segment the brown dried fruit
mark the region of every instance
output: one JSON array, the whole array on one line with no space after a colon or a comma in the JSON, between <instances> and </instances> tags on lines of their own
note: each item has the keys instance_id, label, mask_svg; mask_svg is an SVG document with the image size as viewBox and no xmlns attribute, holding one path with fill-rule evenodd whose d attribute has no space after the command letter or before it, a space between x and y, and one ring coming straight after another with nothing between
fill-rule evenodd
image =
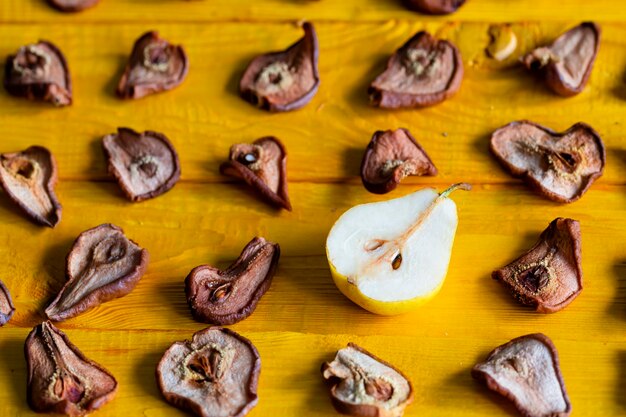
<instances>
[{"instance_id":1,"label":"brown dried fruit","mask_svg":"<svg viewBox=\"0 0 626 417\"><path fill-rule=\"evenodd\" d=\"M160 391L168 402L177 407L203 417L243 417L258 403L257 387L261 364L259 353L249 340L230 330L217 327L210 327L194 334L191 341L176 342L165 352L157 367L156 375Z\"/></svg>"},{"instance_id":2,"label":"brown dried fruit","mask_svg":"<svg viewBox=\"0 0 626 417\"><path fill-rule=\"evenodd\" d=\"M424 150L417 142L407 129L402 128L395 130L379 131L375 132L365 152L361 166L361 178L366 189L372 193L383 194L393 190L407 176L412 175L419 176L426 175L430 176L438 174L436 168Z\"/></svg>"},{"instance_id":3,"label":"brown dried fruit","mask_svg":"<svg viewBox=\"0 0 626 417\"><path fill-rule=\"evenodd\" d=\"M534 306L539 313L550 313L558 311L564 308L575 299L582 290L583 286L582 282L583 276L581 264L581 243L580 226L578 221L566 218L556 218L541 235L538 242L530 250L507 266L493 272L492 277L501 282L510 290L514 297L524 304Z\"/></svg>"},{"instance_id":4,"label":"brown dried fruit","mask_svg":"<svg viewBox=\"0 0 626 417\"><path fill-rule=\"evenodd\" d=\"M605 151L603 143L597 132L587 124L577 123L561 134L529 121L518 121L509 124L497 130L491 135L490 149L500 162L513 176L520 177L544 196L557 202L569 203L579 199L584 194L594 181L602 175L605 163Z\"/></svg>"},{"instance_id":5,"label":"brown dried fruit","mask_svg":"<svg viewBox=\"0 0 626 417\"><path fill-rule=\"evenodd\" d=\"M601 31L599 26L592 22L585 22L563 34L551 45L538 48L521 59L527 68L534 71L539 71L547 84L554 92L562 96L570 96L580 93L586 85L592 70L598 52Z\"/></svg>"},{"instance_id":6,"label":"brown dried fruit","mask_svg":"<svg viewBox=\"0 0 626 417\"><path fill-rule=\"evenodd\" d=\"M229 160L220 166L220 172L225 175L243 179L248 184L258 191L263 198L274 206L281 207L291 211L292 208L288 197L286 174L286 163L287 153L282 143L275 137L262 137L251 144L238 144L231 146Z\"/></svg>"},{"instance_id":7,"label":"brown dried fruit","mask_svg":"<svg viewBox=\"0 0 626 417\"><path fill-rule=\"evenodd\" d=\"M309 102L317 92L320 81L318 69L318 58L319 52L317 36L312 23L305 22L302 26L305 36L284 51L268 53L257 57L249 64L240 82L240 95L247 101L263 109L279 112L299 109Z\"/></svg>"},{"instance_id":8,"label":"brown dried fruit","mask_svg":"<svg viewBox=\"0 0 626 417\"><path fill-rule=\"evenodd\" d=\"M67 281L54 300L44 312L49 319L56 321L61 321L74 317L87 310L110 300L121 297L129 293L135 286L145 271L149 257L147 250L143 249L124 235L122 229L112 224L104 224L80 233L66 259L66 271Z\"/></svg>"},{"instance_id":9,"label":"brown dried fruit","mask_svg":"<svg viewBox=\"0 0 626 417\"><path fill-rule=\"evenodd\" d=\"M53 7L61 11L66 12L77 12L95 6L100 0L48 0L48 3Z\"/></svg>"},{"instance_id":10,"label":"brown dried fruit","mask_svg":"<svg viewBox=\"0 0 626 417\"><path fill-rule=\"evenodd\" d=\"M19 206L21 210L37 223L54 228L61 218L61 206L55 194L54 190L57 180L57 169L55 159L48 149L38 146L33 146L21 152L0 154L0 184L12 201Z\"/></svg>"},{"instance_id":11,"label":"brown dried fruit","mask_svg":"<svg viewBox=\"0 0 626 417\"><path fill-rule=\"evenodd\" d=\"M338 412L355 416L374 417L398 417L402 416L407 405L413 401L413 391L410 381L398 370L388 363L380 359L353 343L349 343L347 347L338 351L334 360L323 364L321 369L323 377L329 385L332 403Z\"/></svg>"},{"instance_id":12,"label":"brown dried fruit","mask_svg":"<svg viewBox=\"0 0 626 417\"><path fill-rule=\"evenodd\" d=\"M129 128L118 128L117 134L111 134L103 137L103 146L108 162L108 170L116 178L126 197L132 201L140 201L155 197L164 193L171 189L179 179L181 171L178 155L170 141L163 134L151 131L146 131L141 134Z\"/></svg>"},{"instance_id":13,"label":"brown dried fruit","mask_svg":"<svg viewBox=\"0 0 626 417\"><path fill-rule=\"evenodd\" d=\"M552 341L546 336L542 334L531 334L514 339L492 351L485 362L475 365L471 373L474 378L486 384L489 389L502 395L512 401L521 414L527 417L568 417L571 412L571 407L560 370L558 353Z\"/></svg>"},{"instance_id":14,"label":"brown dried fruit","mask_svg":"<svg viewBox=\"0 0 626 417\"><path fill-rule=\"evenodd\" d=\"M117 87L117 95L121 98L127 98L137 99L145 96L175 88L185 80L188 72L188 59L182 46L178 45L173 45L158 36L158 32L151 31L144 34L135 42L129 61Z\"/></svg>"},{"instance_id":15,"label":"brown dried fruit","mask_svg":"<svg viewBox=\"0 0 626 417\"><path fill-rule=\"evenodd\" d=\"M371 83L368 91L371 103L376 106L384 108L423 107L440 103L455 94L460 87L463 76L463 65L459 51L451 42L443 40L437 40L425 31L421 31L410 39L392 55L388 62L386 70Z\"/></svg>"},{"instance_id":16,"label":"brown dried fruit","mask_svg":"<svg viewBox=\"0 0 626 417\"><path fill-rule=\"evenodd\" d=\"M27 400L31 408L37 412L61 413L71 416L83 416L100 408L114 398L117 388L117 381L108 371L98 364L85 357L81 351L71 342L65 334L49 322L44 322L33 328L26 340L24 347L28 370Z\"/></svg>"},{"instance_id":17,"label":"brown dried fruit","mask_svg":"<svg viewBox=\"0 0 626 417\"><path fill-rule=\"evenodd\" d=\"M0 327L6 324L11 318L15 312L15 308L13 304L11 296L9 291L2 281L0 281Z\"/></svg>"},{"instance_id":18,"label":"brown dried fruit","mask_svg":"<svg viewBox=\"0 0 626 417\"><path fill-rule=\"evenodd\" d=\"M22 97L32 100L39 100L51 102L57 106L64 106L72 104L72 91L69 71L65 57L57 47L48 41L40 41L36 44L32 44L21 47L16 54L8 57L5 66L4 86L8 93L14 96Z\"/></svg>"},{"instance_id":19,"label":"brown dried fruit","mask_svg":"<svg viewBox=\"0 0 626 417\"><path fill-rule=\"evenodd\" d=\"M253 313L259 300L269 288L277 267L280 254L280 248L278 244L269 242L262 238L256 237L246 245L239 257L230 267L223 271L207 265L202 265L193 269L185 280L187 300L195 320L222 325L228 325L241 321Z\"/></svg>"},{"instance_id":20,"label":"brown dried fruit","mask_svg":"<svg viewBox=\"0 0 626 417\"><path fill-rule=\"evenodd\" d=\"M407 7L413 10L428 14L436 15L449 14L454 12L465 3L466 0L404 0Z\"/></svg>"}]
</instances>

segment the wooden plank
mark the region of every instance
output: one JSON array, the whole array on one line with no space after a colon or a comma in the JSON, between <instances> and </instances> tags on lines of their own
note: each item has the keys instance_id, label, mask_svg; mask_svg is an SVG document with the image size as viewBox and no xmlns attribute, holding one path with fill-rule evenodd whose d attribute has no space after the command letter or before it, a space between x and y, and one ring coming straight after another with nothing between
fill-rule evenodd
<instances>
[{"instance_id":1,"label":"wooden plank","mask_svg":"<svg viewBox=\"0 0 626 417\"><path fill-rule=\"evenodd\" d=\"M0 123L3 128L2 152L22 149L34 143L48 146L58 158L61 179L106 179L106 172L99 139L120 125L162 131L170 137L181 154L183 181L223 182L217 167L227 156L230 144L251 141L263 135L276 135L284 141L289 151L288 174L291 181L337 182L346 181L357 184L361 155L374 130L408 126L432 157L441 172L437 178L407 178L413 184L465 181L495 183L512 182L488 153L488 136L494 129L515 119L529 118L560 131L581 120L589 123L600 132L608 148L608 166L602 182L622 185L626 151L622 116L626 108L622 75L626 68L626 26L615 24L603 24L603 41L596 67L586 90L577 97L566 99L555 96L519 67L503 68L485 57L489 23L391 22L371 24L323 23L316 25L320 36L322 85L315 99L302 110L286 114L268 114L253 107L237 97L237 80L250 58L258 53L283 48L301 35L300 29L290 24L160 24L70 25L64 24L6 25L0 26L0 55L7 55L23 44L44 37L56 42L67 54L75 86L75 103L71 108L56 109L0 94ZM459 95L440 105L424 110L385 111L368 106L366 92L368 83L383 69L387 56L416 31L425 28L460 45L467 72ZM187 81L177 90L137 101L119 101L112 93L135 37L154 27L170 40L186 44L192 67ZM562 23L522 23L515 26L522 52L553 38L571 25Z\"/></svg>"},{"instance_id":2,"label":"wooden plank","mask_svg":"<svg viewBox=\"0 0 626 417\"><path fill-rule=\"evenodd\" d=\"M282 254L279 271L271 288L250 318L235 327L244 332L282 331L308 333L369 335L375 327L376 334L439 337L445 334L471 338L502 337L536 331L544 331L561 339L580 340L597 337L606 342L626 342L626 335L620 331L626 308L626 264L622 246L605 244L620 241L626 233L623 212L626 201L623 187L597 187L577 203L566 206L553 205L518 187L479 186L469 193L457 192L453 197L459 207L460 223L447 281L441 293L421 310L395 318L377 317L352 304L337 291L331 279L325 255L325 239L334 221L349 207L358 203L381 200L357 186L314 184L295 184L291 190L294 213L277 213L246 194L244 188L233 185L181 184L168 194L140 204L125 203L112 184L80 183L62 185L59 194L64 206L64 218L55 230L46 230L33 226L7 206L5 199L0 214L3 230L0 243L0 276L14 294L17 312L8 327L31 327L42 319L41 310L63 284L65 256L79 232L103 222L111 222L122 227L128 236L149 250L151 259L147 273L132 293L64 323L63 327L107 330L176 329L191 331L199 326L192 320L185 300L183 280L192 268L203 263L225 267L236 258L245 244L256 234L281 244ZM583 237L583 265L586 287L581 296L563 312L552 315L539 315L517 304L490 276L491 271L507 263L531 246L548 223L557 216L573 217L581 221ZM417 188L404 186L387 198L405 194Z\"/></svg>"},{"instance_id":3,"label":"wooden plank","mask_svg":"<svg viewBox=\"0 0 626 417\"><path fill-rule=\"evenodd\" d=\"M262 358L262 368L259 386L259 403L249 416L324 416L335 415L322 382L319 369L322 362L332 359L334 352L350 342L354 342L391 361L411 378L415 392L415 403L407 408L406 416L464 416L513 415L511 406L472 380L468 372L475 362L483 359L492 348L518 335L509 331L506 337L492 334L482 338L472 336L471 326L467 334L460 337L449 334L434 336L398 336L297 333L291 332L242 332L255 344ZM163 353L172 342L191 338L191 331L67 330L68 336L87 356L105 366L118 379L119 389L115 399L97 412L98 416L140 415L152 417L189 415L170 407L160 395L155 382L155 368ZM559 351L563 374L575 413L580 416L619 415L623 412L623 398L621 390L626 369L626 352L622 343L609 343L596 339L574 340L554 337L554 341ZM23 355L23 342L29 330L11 328L3 330L1 342L0 371L6 377L0 378L0 414L7 416L33 416L27 406L25 390L26 373Z\"/></svg>"},{"instance_id":4,"label":"wooden plank","mask_svg":"<svg viewBox=\"0 0 626 417\"><path fill-rule=\"evenodd\" d=\"M545 20L589 20L622 21L626 18L626 12L619 1L609 0L599 0L592 2L580 0L563 0L556 2L525 0L470 0L455 14L442 18L435 18L409 11L402 6L402 0L266 0L262 1L234 0L213 0L195 1L173 0L155 2L150 0L102 0L96 8L77 14L65 14L57 12L46 5L45 0L22 0L18 1L3 1L0 5L0 22L53 22L90 23L130 21L204 22L229 20L238 21L298 20L303 19L328 20L375 21L394 19L433 20L500 21Z\"/></svg>"}]
</instances>

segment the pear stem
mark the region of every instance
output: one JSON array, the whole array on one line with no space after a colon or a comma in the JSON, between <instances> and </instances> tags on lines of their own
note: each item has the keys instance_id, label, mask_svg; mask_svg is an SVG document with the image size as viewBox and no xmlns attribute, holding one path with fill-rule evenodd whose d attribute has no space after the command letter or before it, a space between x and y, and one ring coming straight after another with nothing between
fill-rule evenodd
<instances>
[{"instance_id":1,"label":"pear stem","mask_svg":"<svg viewBox=\"0 0 626 417\"><path fill-rule=\"evenodd\" d=\"M440 194L440 198L447 198L450 194L458 189L461 189L466 191L470 191L472 188L471 184L465 183L456 183L451 186L445 190Z\"/></svg>"},{"instance_id":2,"label":"pear stem","mask_svg":"<svg viewBox=\"0 0 626 417\"><path fill-rule=\"evenodd\" d=\"M445 190L422 212L411 226L403 234L392 240L388 241L377 240L372 243L370 250L375 250L387 244L385 251L378 257L363 268L364 271L374 264L388 261L395 271L401 266L402 256L402 249L408 238L420 228L424 222L431 214L435 208L443 199L447 198L449 194L458 189L462 189L467 191L471 190L471 185L467 183L456 183Z\"/></svg>"}]
</instances>

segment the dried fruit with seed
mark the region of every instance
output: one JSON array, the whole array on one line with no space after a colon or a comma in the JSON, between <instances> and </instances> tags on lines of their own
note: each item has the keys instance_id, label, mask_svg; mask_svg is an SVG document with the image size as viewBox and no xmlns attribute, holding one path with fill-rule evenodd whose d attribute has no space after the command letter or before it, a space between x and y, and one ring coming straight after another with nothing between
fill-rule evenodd
<instances>
[{"instance_id":1,"label":"dried fruit with seed","mask_svg":"<svg viewBox=\"0 0 626 417\"><path fill-rule=\"evenodd\" d=\"M2 281L0 281L0 327L6 324L11 318L15 312L15 308L13 304L11 296L9 291Z\"/></svg>"},{"instance_id":2,"label":"dried fruit with seed","mask_svg":"<svg viewBox=\"0 0 626 417\"><path fill-rule=\"evenodd\" d=\"M60 413L72 416L83 416L100 408L113 399L117 389L117 381L108 371L98 364L87 358L83 354L68 338L65 334L49 322L43 322L34 328L28 336L25 343L25 353L27 364L27 399L30 406L35 412Z\"/></svg>"},{"instance_id":3,"label":"dried fruit with seed","mask_svg":"<svg viewBox=\"0 0 626 417\"><path fill-rule=\"evenodd\" d=\"M489 33L491 40L486 50L487 55L498 61L503 61L510 57L515 52L518 43L517 38L510 24L495 24L490 26Z\"/></svg>"},{"instance_id":4,"label":"dried fruit with seed","mask_svg":"<svg viewBox=\"0 0 626 417\"><path fill-rule=\"evenodd\" d=\"M66 259L66 271L67 281L54 300L46 309L45 313L48 318L55 321L62 321L76 316L89 309L111 300L128 294L135 286L145 271L149 257L147 250L143 249L125 236L122 229L112 224L104 224L80 233Z\"/></svg>"},{"instance_id":5,"label":"dried fruit with seed","mask_svg":"<svg viewBox=\"0 0 626 417\"><path fill-rule=\"evenodd\" d=\"M466 0L404 0L408 8L427 14L438 15L449 14L453 13L464 4Z\"/></svg>"},{"instance_id":6,"label":"dried fruit with seed","mask_svg":"<svg viewBox=\"0 0 626 417\"><path fill-rule=\"evenodd\" d=\"M61 11L66 12L78 12L91 7L95 6L100 0L48 0L48 3L53 7Z\"/></svg>"},{"instance_id":7,"label":"dried fruit with seed","mask_svg":"<svg viewBox=\"0 0 626 417\"><path fill-rule=\"evenodd\" d=\"M364 155L361 166L361 178L366 189L372 193L383 194L393 190L406 176L413 175L417 176L438 174L436 168L424 150L406 128L394 130L380 131L375 132Z\"/></svg>"},{"instance_id":8,"label":"dried fruit with seed","mask_svg":"<svg viewBox=\"0 0 626 417\"><path fill-rule=\"evenodd\" d=\"M19 206L21 210L37 223L45 226L54 227L61 220L61 206L55 194L54 190L57 180L57 172L56 161L48 149L38 146L33 146L21 152L0 154L0 184L12 201Z\"/></svg>"},{"instance_id":9,"label":"dried fruit with seed","mask_svg":"<svg viewBox=\"0 0 626 417\"><path fill-rule=\"evenodd\" d=\"M580 93L586 86L596 58L600 41L600 27L593 22L586 22L566 32L556 39L554 43L548 46L538 48L521 59L527 68L533 71L537 71L544 79L549 88L561 96L571 96Z\"/></svg>"},{"instance_id":10,"label":"dried fruit with seed","mask_svg":"<svg viewBox=\"0 0 626 417\"><path fill-rule=\"evenodd\" d=\"M5 66L4 86L8 93L14 96L22 97L32 100L48 101L58 106L64 106L72 104L72 91L69 71L65 57L59 49L51 43L46 41L40 41L36 44L32 44L21 47L16 54L8 57Z\"/></svg>"},{"instance_id":11,"label":"dried fruit with seed","mask_svg":"<svg viewBox=\"0 0 626 417\"><path fill-rule=\"evenodd\" d=\"M242 179L259 193L267 201L274 206L284 208L290 211L292 209L287 190L286 167L287 152L282 143L276 137L263 137L250 144L238 144L231 146L229 160L221 165L220 170L222 174Z\"/></svg>"},{"instance_id":12,"label":"dried fruit with seed","mask_svg":"<svg viewBox=\"0 0 626 417\"><path fill-rule=\"evenodd\" d=\"M476 364L471 372L473 377L487 385L490 390L494 391L512 401L521 414L527 417L568 417L571 412L571 407L559 366L559 360L557 351L551 340L543 334L531 334L514 339L507 343L494 349L489 355L486 361Z\"/></svg>"},{"instance_id":13,"label":"dried fruit with seed","mask_svg":"<svg viewBox=\"0 0 626 417\"><path fill-rule=\"evenodd\" d=\"M492 152L500 162L513 176L520 177L544 196L556 202L569 203L579 199L603 172L605 163L605 151L603 142L596 131L585 123L577 123L561 134L529 121L518 121L509 124L495 131L491 136L490 147Z\"/></svg>"},{"instance_id":14,"label":"dried fruit with seed","mask_svg":"<svg viewBox=\"0 0 626 417\"><path fill-rule=\"evenodd\" d=\"M269 288L277 267L280 254L280 248L278 244L269 242L262 238L256 237L246 245L239 257L230 267L223 271L207 265L202 265L193 269L185 280L187 300L195 320L222 325L228 325L241 321L253 313L259 300Z\"/></svg>"},{"instance_id":15,"label":"dried fruit with seed","mask_svg":"<svg viewBox=\"0 0 626 417\"><path fill-rule=\"evenodd\" d=\"M422 31L411 38L398 50L389 59L386 70L373 81L368 90L371 103L376 106L384 108L421 107L437 104L452 96L459 89L463 75L463 65L459 51L451 42L443 40L436 40L429 33Z\"/></svg>"},{"instance_id":16,"label":"dried fruit with seed","mask_svg":"<svg viewBox=\"0 0 626 417\"><path fill-rule=\"evenodd\" d=\"M334 406L339 412L356 416L397 417L402 416L407 405L413 401L413 391L410 381L398 370L388 363L380 359L353 343L349 343L347 347L338 351L333 361L324 363L322 367L322 374L330 389L331 400Z\"/></svg>"},{"instance_id":17,"label":"dried fruit with seed","mask_svg":"<svg viewBox=\"0 0 626 417\"><path fill-rule=\"evenodd\" d=\"M103 137L103 146L108 162L108 170L116 178L126 197L132 201L140 201L153 198L166 192L174 186L180 177L181 170L178 155L170 141L163 134L151 131L140 133L128 128L118 128L117 134L111 134Z\"/></svg>"},{"instance_id":18,"label":"dried fruit with seed","mask_svg":"<svg viewBox=\"0 0 626 417\"><path fill-rule=\"evenodd\" d=\"M249 64L240 82L240 95L246 100L262 109L279 112L299 109L309 102L317 92L320 81L318 69L318 58L319 52L317 36L312 23L303 23L304 37L284 51L270 53L258 56Z\"/></svg>"},{"instance_id":19,"label":"dried fruit with seed","mask_svg":"<svg viewBox=\"0 0 626 417\"><path fill-rule=\"evenodd\" d=\"M187 56L182 46L174 45L159 37L157 32L152 31L142 35L135 43L127 65L117 87L117 95L121 98L129 98L136 99L160 92L173 89L182 83L187 76L189 64Z\"/></svg>"},{"instance_id":20,"label":"dried fruit with seed","mask_svg":"<svg viewBox=\"0 0 626 417\"><path fill-rule=\"evenodd\" d=\"M510 290L514 297L524 304L534 306L538 312L547 313L555 312L564 308L575 299L582 290L581 241L580 226L578 221L566 218L557 218L551 222L547 229L542 233L537 243L530 250L507 266L493 272L493 278L501 282Z\"/></svg>"},{"instance_id":21,"label":"dried fruit with seed","mask_svg":"<svg viewBox=\"0 0 626 417\"><path fill-rule=\"evenodd\" d=\"M165 352L157 367L156 377L160 391L167 401L173 405L202 417L243 417L258 403L257 388L261 364L258 351L249 340L230 330L218 327L210 327L194 334L191 341L176 342Z\"/></svg>"}]
</instances>

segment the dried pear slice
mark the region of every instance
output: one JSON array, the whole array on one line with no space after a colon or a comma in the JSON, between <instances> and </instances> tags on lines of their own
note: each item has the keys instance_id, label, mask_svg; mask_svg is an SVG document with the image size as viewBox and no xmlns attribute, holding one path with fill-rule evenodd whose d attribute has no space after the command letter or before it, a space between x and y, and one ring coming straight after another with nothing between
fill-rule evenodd
<instances>
[{"instance_id":1,"label":"dried pear slice","mask_svg":"<svg viewBox=\"0 0 626 417\"><path fill-rule=\"evenodd\" d=\"M61 206L54 191L57 180L57 169L55 159L48 149L38 146L33 146L21 152L0 154L0 184L9 197L26 214L33 220L39 224L51 227L56 226L61 218Z\"/></svg>"},{"instance_id":2,"label":"dried pear slice","mask_svg":"<svg viewBox=\"0 0 626 417\"><path fill-rule=\"evenodd\" d=\"M249 64L240 82L240 95L247 101L263 109L278 112L289 111L301 108L309 102L317 92L320 81L318 69L318 60L319 50L317 36L313 25L306 21L302 26L304 33L304 37L284 51L270 53L258 56Z\"/></svg>"},{"instance_id":3,"label":"dried pear slice","mask_svg":"<svg viewBox=\"0 0 626 417\"><path fill-rule=\"evenodd\" d=\"M146 269L149 257L147 250L143 249L125 236L122 229L112 224L103 224L79 234L67 258L66 269L67 281L53 302L46 308L45 313L48 318L55 321L61 321L74 317L87 310L113 299L126 295L134 288Z\"/></svg>"},{"instance_id":4,"label":"dried pear slice","mask_svg":"<svg viewBox=\"0 0 626 417\"><path fill-rule=\"evenodd\" d=\"M98 4L99 0L48 0L48 3L53 7L63 12L78 12L94 6Z\"/></svg>"},{"instance_id":5,"label":"dried pear slice","mask_svg":"<svg viewBox=\"0 0 626 417\"><path fill-rule=\"evenodd\" d=\"M605 164L605 149L601 138L593 128L583 123L577 123L564 132L558 133L535 123L523 120L517 122L513 122L495 131L491 136L490 149L499 161L513 176L521 178L545 197L560 203L570 203L581 198L594 181L602 175Z\"/></svg>"},{"instance_id":6,"label":"dried pear slice","mask_svg":"<svg viewBox=\"0 0 626 417\"><path fill-rule=\"evenodd\" d=\"M402 128L395 130L379 131L375 132L364 155L361 166L361 178L366 189L372 193L383 194L393 190L407 176L413 175L418 176L426 175L431 176L437 174L437 170L430 158L407 129Z\"/></svg>"},{"instance_id":7,"label":"dried pear slice","mask_svg":"<svg viewBox=\"0 0 626 417\"><path fill-rule=\"evenodd\" d=\"M108 371L98 364L87 358L83 354L68 338L65 334L49 322L43 322L35 327L28 336L25 343L25 353L28 369L27 373L28 377L27 399L30 406L35 412L61 413L71 416L83 416L100 408L113 399L117 389L117 381Z\"/></svg>"},{"instance_id":8,"label":"dried pear slice","mask_svg":"<svg viewBox=\"0 0 626 417\"><path fill-rule=\"evenodd\" d=\"M407 405L413 401L413 391L410 381L398 370L388 363L380 359L353 343L349 343L347 347L338 351L333 361L324 363L322 367L323 378L328 382L332 403L339 412L356 416L401 417Z\"/></svg>"},{"instance_id":9,"label":"dried pear slice","mask_svg":"<svg viewBox=\"0 0 626 417\"><path fill-rule=\"evenodd\" d=\"M171 44L166 40L159 37L158 32L151 31L142 35L135 43L127 65L117 87L117 94L120 98L129 99L136 99L175 88L185 80L189 67L188 58L182 46Z\"/></svg>"},{"instance_id":10,"label":"dried pear slice","mask_svg":"<svg viewBox=\"0 0 626 417\"><path fill-rule=\"evenodd\" d=\"M5 325L11 318L15 312L15 308L13 304L11 296L9 291L5 285L1 280L0 283L0 327Z\"/></svg>"},{"instance_id":11,"label":"dried pear slice","mask_svg":"<svg viewBox=\"0 0 626 417\"><path fill-rule=\"evenodd\" d=\"M286 167L287 152L284 146L276 137L262 137L251 144L246 143L233 145L230 150L229 160L219 167L222 174L242 179L253 188L267 201L273 205L290 211L292 209L287 190Z\"/></svg>"},{"instance_id":12,"label":"dried pear slice","mask_svg":"<svg viewBox=\"0 0 626 417\"><path fill-rule=\"evenodd\" d=\"M4 86L8 93L14 96L26 98L30 100L37 100L50 102L57 106L66 106L72 104L72 91L70 75L66 59L61 51L53 43L46 41L40 41L35 44L31 44L21 47L16 54L8 57L5 66Z\"/></svg>"},{"instance_id":13,"label":"dried pear slice","mask_svg":"<svg viewBox=\"0 0 626 417\"><path fill-rule=\"evenodd\" d=\"M571 303L583 289L583 275L581 263L581 238L579 221L565 218L557 218L551 222L532 249L508 265L492 273L493 278L499 281L519 300L524 304L534 306L539 313L551 313L561 310Z\"/></svg>"},{"instance_id":14,"label":"dried pear slice","mask_svg":"<svg viewBox=\"0 0 626 417\"><path fill-rule=\"evenodd\" d=\"M392 55L388 62L386 70L373 81L368 90L371 103L375 106L385 108L425 107L440 103L455 94L460 87L463 76L463 66L460 54L457 48L449 41L435 39L427 32L421 31L410 39Z\"/></svg>"},{"instance_id":15,"label":"dried pear slice","mask_svg":"<svg viewBox=\"0 0 626 417\"><path fill-rule=\"evenodd\" d=\"M218 327L210 327L194 334L191 341L176 342L165 352L157 367L157 380L160 391L167 401L177 407L203 417L243 417L258 403L257 388L261 362L257 349L249 340L230 330Z\"/></svg>"},{"instance_id":16,"label":"dried pear slice","mask_svg":"<svg viewBox=\"0 0 626 417\"><path fill-rule=\"evenodd\" d=\"M204 322L222 325L234 324L246 318L253 313L259 300L269 288L276 270L280 254L280 249L279 245L267 241L263 238L255 237L243 250L240 256L230 267L223 271L207 265L202 265L193 269L185 280L187 300L195 319Z\"/></svg>"},{"instance_id":17,"label":"dried pear slice","mask_svg":"<svg viewBox=\"0 0 626 417\"><path fill-rule=\"evenodd\" d=\"M472 377L486 384L489 389L502 395L512 401L521 414L527 417L568 417L571 412L571 407L559 366L558 352L550 339L542 334L531 334L514 339L492 351L485 362L478 363L472 370Z\"/></svg>"},{"instance_id":18,"label":"dried pear slice","mask_svg":"<svg viewBox=\"0 0 626 417\"><path fill-rule=\"evenodd\" d=\"M549 46L537 48L522 58L522 62L529 69L540 73L548 86L556 93L562 96L571 96L580 93L588 82L599 48L601 31L599 26L592 22L585 22L564 33Z\"/></svg>"},{"instance_id":19,"label":"dried pear slice","mask_svg":"<svg viewBox=\"0 0 626 417\"><path fill-rule=\"evenodd\" d=\"M128 128L118 128L117 134L106 135L103 139L103 146L108 162L108 170L117 180L122 190L128 199L136 202L156 197L170 190L180 178L181 170L178 155L172 144L165 135L151 131L140 133Z\"/></svg>"}]
</instances>

